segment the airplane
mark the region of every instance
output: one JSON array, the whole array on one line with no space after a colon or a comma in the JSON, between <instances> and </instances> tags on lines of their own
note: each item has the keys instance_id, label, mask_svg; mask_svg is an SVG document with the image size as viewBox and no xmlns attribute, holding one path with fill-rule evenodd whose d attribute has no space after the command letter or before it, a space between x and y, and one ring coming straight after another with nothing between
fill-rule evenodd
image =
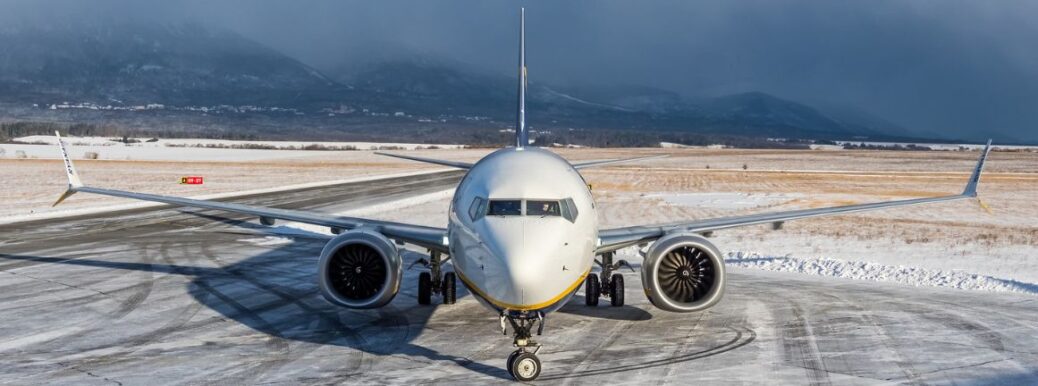
<instances>
[{"instance_id":1,"label":"airplane","mask_svg":"<svg viewBox=\"0 0 1038 386\"><path fill-rule=\"evenodd\" d=\"M542 346L532 338L543 333L545 316L566 304L583 287L586 306L597 306L601 297L609 298L611 306L623 306L625 297L624 276L617 270L630 264L613 258L617 249L640 246L644 260L639 269L644 292L651 304L665 311L686 313L704 311L722 300L727 280L722 253L706 238L716 230L768 223L777 229L786 221L896 207L976 198L979 179L992 144L989 139L961 193L945 196L786 211L648 225L604 229L599 226L596 201L580 171L587 168L655 158L647 157L571 163L554 153L530 144L525 117L527 74L525 62L525 9L520 12L517 116L514 145L494 151L474 164L399 154L384 155L467 170L451 200L447 228L441 228L370 219L106 189L82 184L58 132L58 142L68 178L68 187L54 205L79 192L246 214L269 226L280 220L327 226L335 236L322 248L317 269L317 282L322 296L333 305L357 309L378 308L391 302L400 289L403 265L398 245L411 244L428 250L428 260L421 258L423 267L418 279L418 302L426 306L437 293L445 304L455 304L458 279L477 300L499 316L502 333L512 331L514 350L505 362L509 373L516 381L532 381L540 375L543 366L536 354ZM448 261L452 270L444 272Z\"/></svg>"}]
</instances>

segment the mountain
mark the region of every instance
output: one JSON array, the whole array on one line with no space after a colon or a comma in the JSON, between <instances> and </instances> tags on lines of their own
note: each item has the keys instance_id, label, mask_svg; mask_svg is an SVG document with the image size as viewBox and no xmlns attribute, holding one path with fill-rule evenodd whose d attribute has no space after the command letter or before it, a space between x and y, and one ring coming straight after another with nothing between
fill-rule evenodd
<instances>
[{"instance_id":1,"label":"mountain","mask_svg":"<svg viewBox=\"0 0 1038 386\"><path fill-rule=\"evenodd\" d=\"M397 134L463 127L468 129L507 128L515 121L515 77L480 73L457 64L427 59L376 63L360 70L330 71L331 77L284 54L235 33L194 24L166 25L104 23L56 26L0 27L0 112L15 119L78 122L101 118L107 123L150 129L245 131L255 135L341 138L363 132L364 138L375 139L391 130ZM667 132L752 137L810 138L815 139L880 138L900 135L905 131L879 118L844 111L836 114L758 91L710 98L688 98L672 91L637 85L554 85L534 81L528 85L528 121L534 129L603 129L633 132Z\"/></svg>"},{"instance_id":2,"label":"mountain","mask_svg":"<svg viewBox=\"0 0 1038 386\"><path fill-rule=\"evenodd\" d=\"M319 72L283 54L231 32L210 29L197 25L96 24L88 25L26 27L0 30L0 47L4 47L0 60L0 97L7 101L31 100L139 104L156 103L182 105L257 104L302 103L334 94L335 84Z\"/></svg>"},{"instance_id":3,"label":"mountain","mask_svg":"<svg viewBox=\"0 0 1038 386\"><path fill-rule=\"evenodd\" d=\"M718 134L777 137L829 138L871 137L897 135L900 127L872 116L844 114L837 117L809 106L760 92L750 92L711 98L689 99L671 91L636 85L618 85L606 86L590 85L562 87L530 81L528 91L529 121L541 126L588 127L632 129L663 129ZM515 79L463 71L427 61L384 63L354 74L340 74L335 79L355 87L361 94L373 96L402 110L430 114L446 112L484 116L507 121L514 114L515 92Z\"/></svg>"}]
</instances>

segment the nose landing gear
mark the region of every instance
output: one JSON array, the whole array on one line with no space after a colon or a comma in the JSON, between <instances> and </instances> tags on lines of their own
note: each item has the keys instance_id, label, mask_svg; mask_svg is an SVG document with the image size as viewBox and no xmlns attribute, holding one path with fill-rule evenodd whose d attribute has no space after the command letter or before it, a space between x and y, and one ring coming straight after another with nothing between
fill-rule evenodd
<instances>
[{"instance_id":1,"label":"nose landing gear","mask_svg":"<svg viewBox=\"0 0 1038 386\"><path fill-rule=\"evenodd\" d=\"M624 282L622 274L613 272L625 266L633 271L633 268L624 260L613 262L613 253L610 252L601 254L601 261L595 261L601 267L601 271L599 275L589 275L586 280L585 293L586 306L597 306L599 298L603 296L609 297L611 305L615 307L623 306L624 302Z\"/></svg>"},{"instance_id":2,"label":"nose landing gear","mask_svg":"<svg viewBox=\"0 0 1038 386\"><path fill-rule=\"evenodd\" d=\"M541 372L541 363L536 354L541 346L532 339L532 327L537 324L537 335L542 335L544 324L544 315L539 312L532 314L524 312L514 315L505 310L501 316L501 323L502 333L507 335L507 329L506 320L512 327L514 337L513 344L517 349L510 354L507 360L507 370L514 379L522 382L531 381L537 378Z\"/></svg>"}]
</instances>

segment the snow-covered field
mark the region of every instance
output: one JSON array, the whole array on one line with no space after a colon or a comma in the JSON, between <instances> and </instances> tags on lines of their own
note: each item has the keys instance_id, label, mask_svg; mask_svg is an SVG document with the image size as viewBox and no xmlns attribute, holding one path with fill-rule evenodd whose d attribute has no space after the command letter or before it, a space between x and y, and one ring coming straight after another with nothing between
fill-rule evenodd
<instances>
[{"instance_id":1,"label":"snow-covered field","mask_svg":"<svg viewBox=\"0 0 1038 386\"><path fill-rule=\"evenodd\" d=\"M880 281L919 286L937 286L975 290L1038 293L1038 167L1038 154L1024 152L994 152L979 190L983 202L966 201L789 222L778 232L765 225L719 231L710 238L725 254L730 267L737 270L766 270L844 279ZM569 159L601 159L667 153L671 157L583 171L599 203L601 225L608 227L643 224L947 194L959 192L976 157L976 152L906 152L685 149L564 149L558 151ZM197 187L177 185L171 179L182 174L205 174L210 193L263 188L280 185L434 169L430 166L372 155L369 151L311 152L301 158L214 162L102 161L76 162L85 180L100 186L167 194L198 195ZM18 182L13 187L18 196L4 196L6 211L46 208L64 188L64 177L58 160L0 160L0 177ZM445 225L450 191L387 203L344 214L440 226ZM467 161L479 159L488 149L414 151L421 156ZM327 233L327 229L281 223L278 231ZM626 249L620 255L633 263L641 260L635 249ZM87 206L100 204L86 194L72 197ZM215 149L226 152L239 152L244 150ZM263 176L278 176L273 182ZM291 151L259 150L274 153Z\"/></svg>"},{"instance_id":2,"label":"snow-covered field","mask_svg":"<svg viewBox=\"0 0 1038 386\"><path fill-rule=\"evenodd\" d=\"M365 150L394 149L410 150L431 148L454 149L463 147L459 145L435 144L352 142L255 141L247 140L187 139L160 139L154 142L146 142L150 138L130 138L140 142L127 144L115 141L109 137L68 137L63 140L76 148L70 155L73 159L85 158L87 152L97 153L97 159L114 160L167 160L180 159L198 161L247 161L296 158L314 156L314 151L302 150L306 146L317 145L331 148ZM13 139L14 144L0 144L7 158L15 158L20 151L27 158L54 158L55 149L40 145L56 145L57 139L53 136L28 136ZM228 147L272 147L276 149L228 149ZM273 153L267 150L280 150Z\"/></svg>"}]
</instances>

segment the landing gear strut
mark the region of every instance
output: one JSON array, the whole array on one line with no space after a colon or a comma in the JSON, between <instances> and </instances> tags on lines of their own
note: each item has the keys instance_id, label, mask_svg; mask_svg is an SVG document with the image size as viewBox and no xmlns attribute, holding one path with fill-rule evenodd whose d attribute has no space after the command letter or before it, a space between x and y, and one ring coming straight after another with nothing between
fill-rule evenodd
<instances>
[{"instance_id":1,"label":"landing gear strut","mask_svg":"<svg viewBox=\"0 0 1038 386\"><path fill-rule=\"evenodd\" d=\"M535 380L541 374L541 363L536 354L540 349L540 345L532 339L532 330L535 324L537 325L537 335L542 335L544 324L544 314L539 312L535 313L523 312L515 316L506 311L501 314L501 323L502 333L507 335L507 328L506 321L511 325L514 337L513 344L517 349L508 356L507 367L509 373L515 380L523 382Z\"/></svg>"},{"instance_id":2,"label":"landing gear strut","mask_svg":"<svg viewBox=\"0 0 1038 386\"><path fill-rule=\"evenodd\" d=\"M424 305L431 304L431 297L434 293L442 295L443 304L454 304L456 301L456 277L454 272L441 273L441 265L449 259L441 259L441 253L437 251L430 251L430 260L420 259L411 265L420 264L429 268L430 272L421 272L419 276L418 289L418 303Z\"/></svg>"},{"instance_id":3,"label":"landing gear strut","mask_svg":"<svg viewBox=\"0 0 1038 386\"><path fill-rule=\"evenodd\" d=\"M599 276L589 275L586 281L585 289L586 305L591 306L597 306L599 297L604 296L609 297L612 306L617 307L624 305L624 282L622 274L613 272L625 266L633 271L633 268L624 260L619 260L613 263L613 253L609 252L601 255L601 261L595 261L602 268Z\"/></svg>"}]
</instances>

